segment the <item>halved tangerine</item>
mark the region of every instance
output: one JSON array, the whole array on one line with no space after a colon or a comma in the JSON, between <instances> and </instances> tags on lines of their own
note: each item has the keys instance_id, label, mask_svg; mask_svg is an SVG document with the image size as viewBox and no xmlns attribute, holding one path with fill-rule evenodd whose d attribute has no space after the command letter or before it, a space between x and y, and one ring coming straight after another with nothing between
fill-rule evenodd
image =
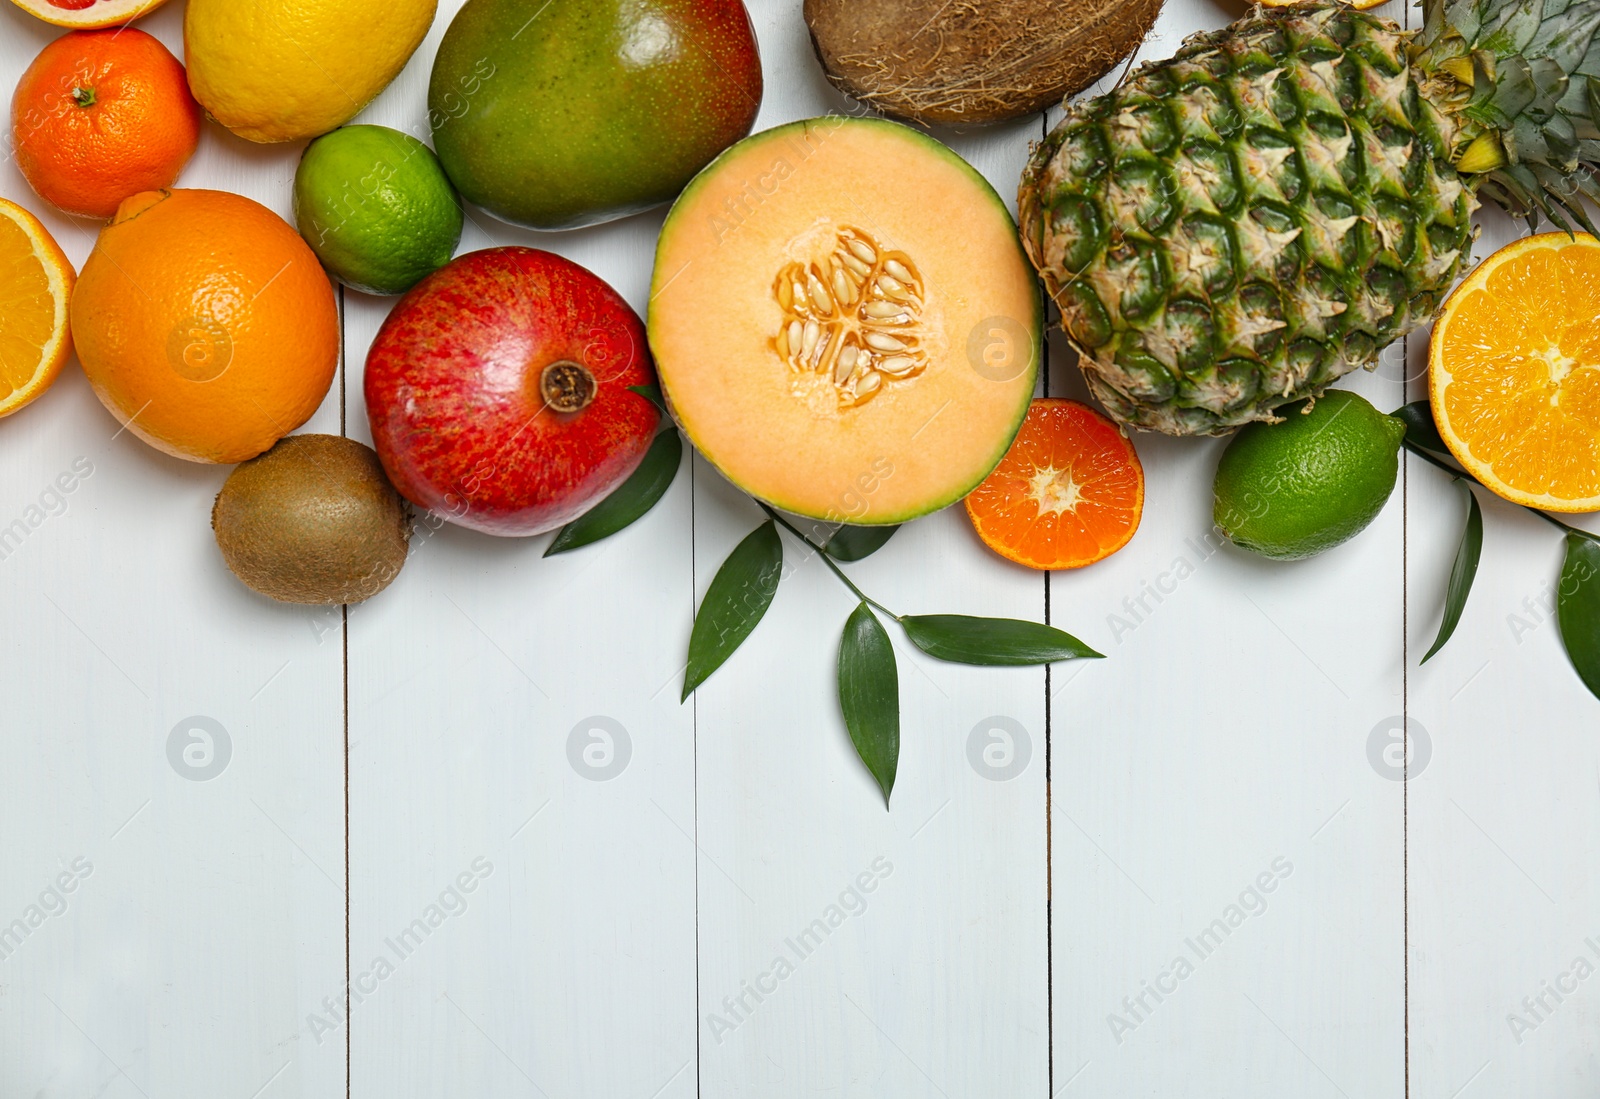
<instances>
[{"instance_id":1,"label":"halved tangerine","mask_svg":"<svg viewBox=\"0 0 1600 1099\"><path fill-rule=\"evenodd\" d=\"M1551 511L1571 512L1600 510L1600 241L1586 234L1547 233L1524 238L1492 254L1453 291L1443 305L1430 340L1430 399L1439 432L1460 463L1489 489L1516 503Z\"/></svg>"},{"instance_id":2,"label":"halved tangerine","mask_svg":"<svg viewBox=\"0 0 1600 1099\"><path fill-rule=\"evenodd\" d=\"M1112 421L1078 401L1042 397L1033 401L1018 435L1001 463L964 502L979 537L993 550L1012 561L1040 570L1077 568L1099 561L1127 544L1139 525L1144 497L1144 473L1132 443Z\"/></svg>"}]
</instances>

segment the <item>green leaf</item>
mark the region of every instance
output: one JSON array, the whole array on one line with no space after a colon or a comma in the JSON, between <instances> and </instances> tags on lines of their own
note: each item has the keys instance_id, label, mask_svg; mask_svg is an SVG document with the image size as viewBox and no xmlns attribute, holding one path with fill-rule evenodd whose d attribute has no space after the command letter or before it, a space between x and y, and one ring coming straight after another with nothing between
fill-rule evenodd
<instances>
[{"instance_id":1,"label":"green leaf","mask_svg":"<svg viewBox=\"0 0 1600 1099\"><path fill-rule=\"evenodd\" d=\"M665 401L658 384L653 383L625 387L629 390L644 397L655 405L663 414L667 413Z\"/></svg>"},{"instance_id":2,"label":"green leaf","mask_svg":"<svg viewBox=\"0 0 1600 1099\"><path fill-rule=\"evenodd\" d=\"M860 758L881 788L887 808L896 773L899 747L898 669L888 634L864 601L850 615L844 627L838 658L838 684L840 701L849 733Z\"/></svg>"},{"instance_id":3,"label":"green leaf","mask_svg":"<svg viewBox=\"0 0 1600 1099\"><path fill-rule=\"evenodd\" d=\"M1483 537L1483 523L1481 510L1476 497L1467 483L1460 481L1469 501L1469 511L1449 580L1443 618L1435 642L1420 662L1424 664L1444 646L1455 630L1468 599L1480 559Z\"/></svg>"},{"instance_id":4,"label":"green leaf","mask_svg":"<svg viewBox=\"0 0 1600 1099\"><path fill-rule=\"evenodd\" d=\"M1592 694L1600 698L1600 543L1581 531L1567 534L1567 550L1557 597L1558 619L1563 643L1579 675Z\"/></svg>"},{"instance_id":5,"label":"green leaf","mask_svg":"<svg viewBox=\"0 0 1600 1099\"><path fill-rule=\"evenodd\" d=\"M1403 406L1391 414L1405 424L1407 441L1424 449L1446 456L1452 455L1438 432L1429 401L1421 400Z\"/></svg>"},{"instance_id":6,"label":"green leaf","mask_svg":"<svg viewBox=\"0 0 1600 1099\"><path fill-rule=\"evenodd\" d=\"M712 579L695 619L689 646L687 667L681 699L685 698L716 671L746 639L765 614L779 585L783 562L782 545L775 525L770 519L748 535L733 550Z\"/></svg>"},{"instance_id":7,"label":"green leaf","mask_svg":"<svg viewBox=\"0 0 1600 1099\"><path fill-rule=\"evenodd\" d=\"M921 650L941 660L975 665L1004 666L1034 665L1075 658L1100 658L1104 657L1072 636L1045 624L1019 620L949 615L903 616L899 620L913 643Z\"/></svg>"},{"instance_id":8,"label":"green leaf","mask_svg":"<svg viewBox=\"0 0 1600 1099\"><path fill-rule=\"evenodd\" d=\"M654 507L672 484L681 463L682 441L676 429L668 428L657 435L639 466L620 486L587 512L561 528L543 555L547 557L593 543L618 532L635 522Z\"/></svg>"},{"instance_id":9,"label":"green leaf","mask_svg":"<svg viewBox=\"0 0 1600 1099\"><path fill-rule=\"evenodd\" d=\"M836 560L850 562L862 560L880 549L898 530L899 526L846 526L840 527L823 547L823 551Z\"/></svg>"}]
</instances>

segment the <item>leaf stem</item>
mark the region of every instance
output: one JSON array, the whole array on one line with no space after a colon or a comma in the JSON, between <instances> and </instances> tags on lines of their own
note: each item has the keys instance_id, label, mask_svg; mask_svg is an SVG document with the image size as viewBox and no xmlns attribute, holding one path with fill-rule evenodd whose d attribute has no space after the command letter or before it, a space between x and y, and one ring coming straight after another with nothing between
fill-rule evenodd
<instances>
[{"instance_id":1,"label":"leaf stem","mask_svg":"<svg viewBox=\"0 0 1600 1099\"><path fill-rule=\"evenodd\" d=\"M1413 454L1449 474L1482 487L1482 482L1465 470L1454 468L1407 437L1403 443L1404 447ZM1574 533L1592 541L1600 541L1593 533L1568 524L1541 510L1523 505L1517 505L1567 533Z\"/></svg>"},{"instance_id":2,"label":"leaf stem","mask_svg":"<svg viewBox=\"0 0 1600 1099\"><path fill-rule=\"evenodd\" d=\"M900 616L867 595L849 579L822 546L814 542L767 504L758 500L756 502L773 520L814 551L841 582L863 602L869 604L898 622Z\"/></svg>"}]
</instances>

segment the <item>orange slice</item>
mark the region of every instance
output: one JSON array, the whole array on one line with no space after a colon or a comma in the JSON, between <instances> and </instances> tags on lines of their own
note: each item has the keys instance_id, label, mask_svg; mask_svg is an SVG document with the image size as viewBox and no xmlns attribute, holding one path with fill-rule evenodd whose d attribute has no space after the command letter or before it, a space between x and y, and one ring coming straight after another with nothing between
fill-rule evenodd
<instances>
[{"instance_id":1,"label":"orange slice","mask_svg":"<svg viewBox=\"0 0 1600 1099\"><path fill-rule=\"evenodd\" d=\"M68 304L75 280L74 268L44 226L26 209L0 198L0 416L9 415L36 399L54 382L72 350L68 324Z\"/></svg>"},{"instance_id":2,"label":"orange slice","mask_svg":"<svg viewBox=\"0 0 1600 1099\"><path fill-rule=\"evenodd\" d=\"M1131 442L1114 423L1086 405L1069 399L1033 399L1018 436L997 468L964 501L979 537L993 550L1012 561L1037 569L1078 568L1105 558L1127 544L1139 525L1144 497L1144 472Z\"/></svg>"},{"instance_id":3,"label":"orange slice","mask_svg":"<svg viewBox=\"0 0 1600 1099\"><path fill-rule=\"evenodd\" d=\"M1516 503L1551 511L1571 512L1600 510L1600 241L1586 234L1546 233L1525 238L1497 251L1474 270L1445 300L1430 340L1430 398L1439 432L1460 463L1492 491Z\"/></svg>"},{"instance_id":4,"label":"orange slice","mask_svg":"<svg viewBox=\"0 0 1600 1099\"><path fill-rule=\"evenodd\" d=\"M47 22L60 26L78 29L91 29L126 24L162 5L166 0L12 0L18 7Z\"/></svg>"}]
</instances>

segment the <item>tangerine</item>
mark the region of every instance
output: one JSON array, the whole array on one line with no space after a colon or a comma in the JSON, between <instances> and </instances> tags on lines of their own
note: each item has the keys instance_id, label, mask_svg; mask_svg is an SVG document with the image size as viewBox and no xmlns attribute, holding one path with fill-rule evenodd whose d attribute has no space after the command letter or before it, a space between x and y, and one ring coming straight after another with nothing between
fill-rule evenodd
<instances>
[{"instance_id":1,"label":"tangerine","mask_svg":"<svg viewBox=\"0 0 1600 1099\"><path fill-rule=\"evenodd\" d=\"M1144 474L1134 447L1113 422L1085 404L1068 399L1034 398L1016 439L996 469L965 499L966 509L980 538L993 550L1012 561L1040 570L1076 568L1101 560L1127 544L1139 525L1144 497Z\"/></svg>"},{"instance_id":2,"label":"tangerine","mask_svg":"<svg viewBox=\"0 0 1600 1099\"><path fill-rule=\"evenodd\" d=\"M197 150L202 112L189 90L183 65L155 37L134 28L74 31L48 43L23 74L12 99L12 138L19 170L42 198L69 214L104 219L112 216L123 199L140 192L170 186Z\"/></svg>"}]
</instances>

